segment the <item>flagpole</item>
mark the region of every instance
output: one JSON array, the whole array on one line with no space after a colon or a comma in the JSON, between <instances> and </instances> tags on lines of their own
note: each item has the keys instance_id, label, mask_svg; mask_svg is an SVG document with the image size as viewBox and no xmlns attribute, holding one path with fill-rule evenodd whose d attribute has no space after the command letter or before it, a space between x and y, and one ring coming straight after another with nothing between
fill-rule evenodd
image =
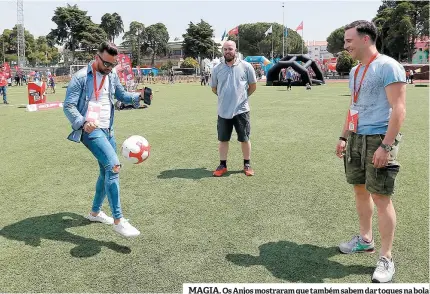
<instances>
[{"instance_id":1,"label":"flagpole","mask_svg":"<svg viewBox=\"0 0 430 294\"><path fill-rule=\"evenodd\" d=\"M285 55L285 30L284 15L284 2L282 3L283 17L283 39L282 52L283 52L282 54L284 58Z\"/></svg>"},{"instance_id":2,"label":"flagpole","mask_svg":"<svg viewBox=\"0 0 430 294\"><path fill-rule=\"evenodd\" d=\"M240 50L240 45L239 30L239 25L238 27L238 32L237 36L238 38L238 50L237 50L239 54Z\"/></svg>"},{"instance_id":3,"label":"flagpole","mask_svg":"<svg viewBox=\"0 0 430 294\"><path fill-rule=\"evenodd\" d=\"M303 33L303 24L302 27L302 56L303 54L303 48L304 44Z\"/></svg>"},{"instance_id":4,"label":"flagpole","mask_svg":"<svg viewBox=\"0 0 430 294\"><path fill-rule=\"evenodd\" d=\"M272 59L274 59L273 43L273 30L272 28L271 38L272 36L271 40L272 38Z\"/></svg>"}]
</instances>

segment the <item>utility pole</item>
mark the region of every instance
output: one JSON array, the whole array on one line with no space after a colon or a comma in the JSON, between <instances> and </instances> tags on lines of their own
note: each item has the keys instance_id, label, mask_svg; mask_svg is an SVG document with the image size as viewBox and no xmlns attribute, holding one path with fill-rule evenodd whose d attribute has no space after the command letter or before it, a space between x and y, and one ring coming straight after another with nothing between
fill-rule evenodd
<instances>
[{"instance_id":1,"label":"utility pole","mask_svg":"<svg viewBox=\"0 0 430 294\"><path fill-rule=\"evenodd\" d=\"M283 36L282 51L282 56L285 57L285 29L284 14L284 2L282 3L283 19L283 33L282 31Z\"/></svg>"}]
</instances>

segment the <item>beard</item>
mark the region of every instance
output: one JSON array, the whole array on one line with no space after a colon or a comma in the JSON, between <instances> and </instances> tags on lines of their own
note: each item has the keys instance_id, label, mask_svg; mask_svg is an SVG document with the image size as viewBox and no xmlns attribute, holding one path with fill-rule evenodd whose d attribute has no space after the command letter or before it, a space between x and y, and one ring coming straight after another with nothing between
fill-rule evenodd
<instances>
[{"instance_id":1,"label":"beard","mask_svg":"<svg viewBox=\"0 0 430 294\"><path fill-rule=\"evenodd\" d=\"M104 68L100 66L98 68L98 72L103 75L107 75L113 70L106 68Z\"/></svg>"},{"instance_id":2,"label":"beard","mask_svg":"<svg viewBox=\"0 0 430 294\"><path fill-rule=\"evenodd\" d=\"M111 68L107 68L102 65L98 62L96 64L96 69L100 74L104 75L108 75L112 70Z\"/></svg>"},{"instance_id":3,"label":"beard","mask_svg":"<svg viewBox=\"0 0 430 294\"><path fill-rule=\"evenodd\" d=\"M228 54L224 55L224 57L225 61L230 62L230 61L234 60L235 56L234 54Z\"/></svg>"}]
</instances>

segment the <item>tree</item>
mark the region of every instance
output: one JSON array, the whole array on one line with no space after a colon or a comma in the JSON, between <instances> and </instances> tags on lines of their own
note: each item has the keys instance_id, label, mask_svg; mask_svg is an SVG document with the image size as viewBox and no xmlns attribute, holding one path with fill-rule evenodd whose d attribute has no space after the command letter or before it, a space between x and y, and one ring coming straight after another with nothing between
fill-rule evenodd
<instances>
[{"instance_id":1,"label":"tree","mask_svg":"<svg viewBox=\"0 0 430 294\"><path fill-rule=\"evenodd\" d=\"M353 66L357 65L357 61L354 61L350 55L346 50L343 50L339 55L337 59L336 67L336 71L341 75L344 73L349 73Z\"/></svg>"},{"instance_id":2,"label":"tree","mask_svg":"<svg viewBox=\"0 0 430 294\"><path fill-rule=\"evenodd\" d=\"M413 4L404 2L396 6L393 10L390 16L389 24L390 26L388 31L387 40L387 45L390 49L390 51L394 57L400 61L405 55L408 56L410 50L412 51L415 46L416 34L414 34L414 30L411 17L410 16L411 12L414 8ZM409 58L412 59L412 53Z\"/></svg>"},{"instance_id":3,"label":"tree","mask_svg":"<svg viewBox=\"0 0 430 294\"><path fill-rule=\"evenodd\" d=\"M167 44L169 40L169 35L167 29L165 25L161 23L157 23L146 28L144 37L145 37L143 44L143 48L144 52L150 53L151 57L151 66L154 66L155 62L155 55L161 55L165 56L167 53Z\"/></svg>"},{"instance_id":4,"label":"tree","mask_svg":"<svg viewBox=\"0 0 430 294\"><path fill-rule=\"evenodd\" d=\"M87 25L86 29L79 34L80 44L80 48L84 50L90 54L98 49L99 45L104 41L106 41L107 37L106 33L103 30L100 26L91 22Z\"/></svg>"},{"instance_id":5,"label":"tree","mask_svg":"<svg viewBox=\"0 0 430 294\"><path fill-rule=\"evenodd\" d=\"M190 22L189 26L186 32L183 36L184 40L182 46L185 57L202 58L211 58L214 54L218 56L220 55L218 48L221 45L218 43L214 43L213 38L213 30L211 25L201 19L200 23L196 24Z\"/></svg>"},{"instance_id":6,"label":"tree","mask_svg":"<svg viewBox=\"0 0 430 294\"><path fill-rule=\"evenodd\" d=\"M391 8L387 7L379 12L375 18L373 20L378 29L378 36L377 40L376 45L379 51L384 54L384 53L389 52L388 48L386 48L386 40L388 33L389 28L390 28L392 12L393 12L393 8Z\"/></svg>"},{"instance_id":7,"label":"tree","mask_svg":"<svg viewBox=\"0 0 430 294\"><path fill-rule=\"evenodd\" d=\"M140 62L140 58L142 51L142 43L145 38L145 26L141 23L133 20L130 24L129 31L125 32L123 39L122 46L129 48L132 54L132 66L136 66L141 64Z\"/></svg>"},{"instance_id":8,"label":"tree","mask_svg":"<svg viewBox=\"0 0 430 294\"><path fill-rule=\"evenodd\" d=\"M377 12L378 14L384 10L384 9L389 8L395 8L397 4L398 1L394 0L382 0L382 3L380 7L379 7Z\"/></svg>"},{"instance_id":9,"label":"tree","mask_svg":"<svg viewBox=\"0 0 430 294\"><path fill-rule=\"evenodd\" d=\"M243 24L239 25L239 41L237 36L229 36L229 39L239 43L239 51L245 56L250 56L260 55L270 57L272 49L272 37L273 39L273 46L274 56L283 54L282 49L282 43L284 30L282 25L275 23L267 23L259 22L257 23ZM288 35L285 39L285 52L291 54L301 54L303 44L303 53L307 53L307 49L301 36L295 31L288 28ZM266 36L265 33L270 27L272 25L272 34Z\"/></svg>"},{"instance_id":10,"label":"tree","mask_svg":"<svg viewBox=\"0 0 430 294\"><path fill-rule=\"evenodd\" d=\"M72 53L72 59L74 62L74 56L75 50L79 48L79 34L85 30L85 26L91 20L86 14L88 13L79 9L77 5L70 6L68 3L66 7L57 7L51 20L57 25L57 29L52 29L48 35L48 39L55 40L56 44L61 45L65 44L65 49L69 49Z\"/></svg>"},{"instance_id":11,"label":"tree","mask_svg":"<svg viewBox=\"0 0 430 294\"><path fill-rule=\"evenodd\" d=\"M114 37L115 33L115 20L111 14L109 13L107 13L102 16L100 26L106 34L111 42Z\"/></svg>"},{"instance_id":12,"label":"tree","mask_svg":"<svg viewBox=\"0 0 430 294\"><path fill-rule=\"evenodd\" d=\"M5 57L6 61L15 61L16 58L12 57L17 55L18 45L17 39L18 33L17 26L14 26L11 31L9 28L4 30L1 38L3 42L1 50L3 51L3 43L4 45ZM24 32L25 42L25 55L27 58L34 52L35 48L35 42L34 37L29 31L25 30Z\"/></svg>"},{"instance_id":13,"label":"tree","mask_svg":"<svg viewBox=\"0 0 430 294\"><path fill-rule=\"evenodd\" d=\"M93 23L90 17L86 15L88 13L79 9L77 5L70 6L68 3L66 7L57 7L54 13L52 20L57 26L57 28L51 30L47 37L51 42L60 45L65 45L65 49L72 51L72 63L75 59L75 54L77 49L82 49L88 52L97 48L101 40L106 40L107 37L105 32L98 25ZM88 61L88 56L81 61Z\"/></svg>"},{"instance_id":14,"label":"tree","mask_svg":"<svg viewBox=\"0 0 430 294\"><path fill-rule=\"evenodd\" d=\"M344 26L342 26L331 33L327 39L327 51L333 54L336 54L344 50Z\"/></svg>"},{"instance_id":15,"label":"tree","mask_svg":"<svg viewBox=\"0 0 430 294\"><path fill-rule=\"evenodd\" d=\"M121 16L115 12L114 14L107 13L102 16L101 21L100 27L102 28L108 37L108 39L112 42L114 42L115 37L117 37L122 33L124 32L123 22Z\"/></svg>"},{"instance_id":16,"label":"tree","mask_svg":"<svg viewBox=\"0 0 430 294\"><path fill-rule=\"evenodd\" d=\"M199 67L199 64L197 60L191 57L187 57L182 63L180 66L180 68L184 70L182 71L186 74L191 74L195 72L195 69Z\"/></svg>"},{"instance_id":17,"label":"tree","mask_svg":"<svg viewBox=\"0 0 430 294\"><path fill-rule=\"evenodd\" d=\"M374 21L380 31L380 40L377 41L377 47L382 49L380 51L399 60L406 58L411 62L415 49L416 38L429 36L429 24L428 20L429 14L429 4L425 1L383 1L383 3L379 8Z\"/></svg>"},{"instance_id":18,"label":"tree","mask_svg":"<svg viewBox=\"0 0 430 294\"><path fill-rule=\"evenodd\" d=\"M120 15L115 12L112 15L115 21L114 22L114 34L112 40L112 42L114 42L114 38L119 36L120 34L124 32L124 27L122 19Z\"/></svg>"},{"instance_id":19,"label":"tree","mask_svg":"<svg viewBox=\"0 0 430 294\"><path fill-rule=\"evenodd\" d=\"M57 48L49 46L45 36L39 36L35 41L35 46L34 50L31 54L27 56L28 61L32 66L45 65L53 65L59 62L60 55Z\"/></svg>"},{"instance_id":20,"label":"tree","mask_svg":"<svg viewBox=\"0 0 430 294\"><path fill-rule=\"evenodd\" d=\"M46 37L42 36L35 39L29 31L25 30L24 35L26 43L25 56L29 64L33 66L41 64L42 65L52 65L58 63L60 56L56 47L50 45ZM0 36L0 43L1 63L3 60L3 44L5 49L5 60L10 62L11 61L17 61L17 28L16 26L11 30L6 28Z\"/></svg>"},{"instance_id":21,"label":"tree","mask_svg":"<svg viewBox=\"0 0 430 294\"><path fill-rule=\"evenodd\" d=\"M167 63L162 65L160 68L162 70L167 70L171 69L174 65L169 59Z\"/></svg>"}]
</instances>

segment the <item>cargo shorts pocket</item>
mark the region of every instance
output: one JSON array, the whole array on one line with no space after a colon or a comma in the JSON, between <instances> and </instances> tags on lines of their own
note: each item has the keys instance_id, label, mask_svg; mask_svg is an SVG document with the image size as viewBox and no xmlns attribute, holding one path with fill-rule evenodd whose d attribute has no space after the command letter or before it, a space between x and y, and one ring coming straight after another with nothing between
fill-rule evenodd
<instances>
[{"instance_id":1,"label":"cargo shorts pocket","mask_svg":"<svg viewBox=\"0 0 430 294\"><path fill-rule=\"evenodd\" d=\"M378 194L383 195L387 195L389 196L393 194L395 189L395 180L398 173L400 169L400 165L388 165L383 168L377 168L379 169L374 168L372 173L368 174L368 178L366 180L366 187L369 192Z\"/></svg>"}]
</instances>

